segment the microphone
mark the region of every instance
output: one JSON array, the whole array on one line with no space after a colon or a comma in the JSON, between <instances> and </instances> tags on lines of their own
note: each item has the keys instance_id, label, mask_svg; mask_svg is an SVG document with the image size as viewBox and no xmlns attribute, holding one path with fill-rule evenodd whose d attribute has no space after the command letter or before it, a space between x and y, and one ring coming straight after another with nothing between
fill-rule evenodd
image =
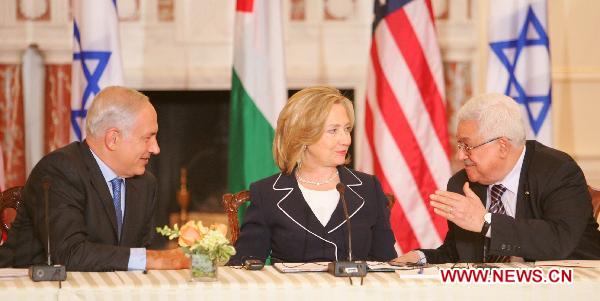
<instances>
[{"instance_id":1,"label":"microphone","mask_svg":"<svg viewBox=\"0 0 600 301\"><path fill-rule=\"evenodd\" d=\"M344 215L348 231L348 261L340 261L332 262L328 264L328 272L336 277L361 277L361 286L362 284L362 279L367 273L367 262L354 262L352 256L352 237L351 226L347 203L344 196L345 188L344 184L340 182L335 186L340 195L340 200L342 203ZM351 285L353 279L349 278Z\"/></svg>"},{"instance_id":2,"label":"microphone","mask_svg":"<svg viewBox=\"0 0 600 301\"><path fill-rule=\"evenodd\" d=\"M340 201L342 202L344 215L346 221L348 232L348 260L352 262L352 237L351 224L349 219L349 215L347 205L347 201L346 203L344 194L345 190L345 187L341 182L336 185L336 188L340 195Z\"/></svg>"},{"instance_id":3,"label":"microphone","mask_svg":"<svg viewBox=\"0 0 600 301\"><path fill-rule=\"evenodd\" d=\"M46 251L47 263L45 264L34 265L29 268L29 276L34 282L43 281L62 281L66 280L66 270L64 265L52 265L51 256L49 212L49 192L51 180L47 176L42 179L42 184L44 195L44 215L47 238L47 247Z\"/></svg>"}]
</instances>

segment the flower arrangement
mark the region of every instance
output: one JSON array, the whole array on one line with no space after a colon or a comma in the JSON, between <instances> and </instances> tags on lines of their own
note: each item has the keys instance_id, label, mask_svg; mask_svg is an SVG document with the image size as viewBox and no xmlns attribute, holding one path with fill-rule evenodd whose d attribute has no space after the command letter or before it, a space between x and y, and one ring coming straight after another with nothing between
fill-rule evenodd
<instances>
[{"instance_id":1,"label":"flower arrangement","mask_svg":"<svg viewBox=\"0 0 600 301\"><path fill-rule=\"evenodd\" d=\"M203 277L216 278L216 263L226 263L231 256L235 254L235 250L226 237L227 230L227 226L220 224L214 224L209 227L204 226L201 221L189 221L180 228L176 223L172 229L165 225L163 228L157 227L156 231L172 240L178 237L178 244L186 254L192 258L192 278Z\"/></svg>"}]
</instances>

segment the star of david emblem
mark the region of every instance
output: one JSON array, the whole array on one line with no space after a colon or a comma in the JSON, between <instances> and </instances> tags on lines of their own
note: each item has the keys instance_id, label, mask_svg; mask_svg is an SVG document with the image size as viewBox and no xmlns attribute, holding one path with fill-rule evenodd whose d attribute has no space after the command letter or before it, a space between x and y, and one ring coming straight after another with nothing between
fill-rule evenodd
<instances>
[{"instance_id":1,"label":"star of david emblem","mask_svg":"<svg viewBox=\"0 0 600 301\"><path fill-rule=\"evenodd\" d=\"M526 89L527 86L526 79L518 77L516 70L519 68L520 64L528 64L527 59L523 59L523 53L530 49L543 50L548 57L548 65L549 63L549 39L541 23L535 14L531 6L529 6L526 18L519 34L516 39L501 41L490 43L491 48L508 72L509 78L505 89L504 94L513 97L519 104L524 105L527 112L527 116L533 132L537 135L547 116L551 105L551 87L550 83L540 91L533 92Z\"/></svg>"},{"instance_id":2,"label":"star of david emblem","mask_svg":"<svg viewBox=\"0 0 600 301\"><path fill-rule=\"evenodd\" d=\"M84 51L81 47L79 31L76 22L74 28L74 35L78 45L79 45L79 52L74 52L73 57L74 64L78 61L80 62L86 83L80 102L81 103L80 107L73 107L71 111L71 123L78 140L82 141L82 131L81 126L82 120L86 117L87 113L86 105L89 98L100 92L99 81L109 61L112 52L108 51Z\"/></svg>"}]
</instances>

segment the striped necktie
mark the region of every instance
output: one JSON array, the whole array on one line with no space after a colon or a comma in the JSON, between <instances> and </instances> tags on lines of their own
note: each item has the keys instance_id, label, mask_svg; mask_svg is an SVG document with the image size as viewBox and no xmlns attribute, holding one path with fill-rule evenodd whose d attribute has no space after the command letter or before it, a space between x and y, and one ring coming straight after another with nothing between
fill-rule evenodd
<instances>
[{"instance_id":1,"label":"striped necktie","mask_svg":"<svg viewBox=\"0 0 600 301\"><path fill-rule=\"evenodd\" d=\"M501 200L502 196L507 189L506 187L501 184L493 185L490 193L491 201L489 209L489 212L493 214L506 214L505 208ZM510 262L510 256L492 255L488 255L485 262Z\"/></svg>"},{"instance_id":2,"label":"striped necktie","mask_svg":"<svg viewBox=\"0 0 600 301\"><path fill-rule=\"evenodd\" d=\"M508 189L501 184L497 184L499 185L493 185L491 191L490 195L491 197L491 203L489 208L489 212L491 213L506 214L506 211L504 206L501 200L503 193Z\"/></svg>"},{"instance_id":3,"label":"striped necktie","mask_svg":"<svg viewBox=\"0 0 600 301\"><path fill-rule=\"evenodd\" d=\"M113 195L113 203L115 208L117 225L117 232L119 240L120 240L121 233L122 229L122 221L121 196L121 191L123 180L122 178L116 177L110 181L112 187Z\"/></svg>"}]
</instances>

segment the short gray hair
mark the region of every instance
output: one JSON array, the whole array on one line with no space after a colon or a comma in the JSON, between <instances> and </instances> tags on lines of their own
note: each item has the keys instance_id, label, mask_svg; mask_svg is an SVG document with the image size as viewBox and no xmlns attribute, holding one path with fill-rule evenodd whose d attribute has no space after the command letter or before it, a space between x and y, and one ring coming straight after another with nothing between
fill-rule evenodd
<instances>
[{"instance_id":1,"label":"short gray hair","mask_svg":"<svg viewBox=\"0 0 600 301\"><path fill-rule=\"evenodd\" d=\"M126 137L129 135L138 113L147 105L151 105L147 96L135 90L129 88L117 86L111 86L102 90L95 97L88 111L86 119L86 134L93 137L101 137L107 129L114 127L122 131Z\"/></svg>"},{"instance_id":2,"label":"short gray hair","mask_svg":"<svg viewBox=\"0 0 600 301\"><path fill-rule=\"evenodd\" d=\"M473 97L462 106L458 113L458 121L472 120L477 122L480 136L487 140L499 137L505 137L509 139L517 145L524 145L526 137L525 126L520 107L516 101L510 97L499 93L489 93Z\"/></svg>"}]
</instances>

